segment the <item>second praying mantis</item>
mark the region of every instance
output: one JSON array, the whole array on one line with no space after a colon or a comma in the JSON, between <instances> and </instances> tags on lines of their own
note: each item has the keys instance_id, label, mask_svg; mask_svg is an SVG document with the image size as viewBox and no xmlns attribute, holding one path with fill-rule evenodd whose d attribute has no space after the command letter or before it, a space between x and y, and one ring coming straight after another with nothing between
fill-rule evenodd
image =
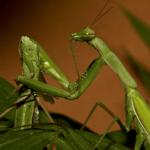
<instances>
[{"instance_id":1,"label":"second praying mantis","mask_svg":"<svg viewBox=\"0 0 150 150\"><path fill-rule=\"evenodd\" d=\"M93 47L99 52L100 56L94 60L92 62L86 70L81 76L78 80L70 84L65 76L52 60L50 58L39 44L35 41L26 37L22 37L20 43L20 49L24 57L23 62L25 62L28 68L32 68L28 73L28 75L33 73L34 78L36 73L35 69L36 67L48 74L58 81L62 86L66 90L70 91L71 94L67 92L52 86L46 84L39 81L28 78L27 75L16 77L16 81L23 84L37 92L47 94L56 97L63 97L72 100L77 98L84 92L94 79L100 71L103 65L107 65L111 67L119 77L122 83L126 95L125 100L126 98L126 123L125 123L100 102L97 102L89 115L82 128L83 128L94 110L96 106L100 106L110 114L114 119L112 123L109 127L110 128L116 120L123 131L129 132L133 119L135 126L137 135L136 136L135 150L140 150L143 143L146 150L148 150L150 146L150 111L148 105L144 99L136 89L137 85L135 81L126 69L118 58L108 47L101 39L95 37L95 32L88 27L78 32L71 35L70 41L71 47L76 65L76 62L73 50L72 41L86 42ZM33 50L34 54L32 55L28 53ZM26 54L31 57L25 57ZM97 145L102 140L101 138ZM78 73L77 64L76 69ZM98 146L96 145L94 149Z\"/></svg>"}]
</instances>

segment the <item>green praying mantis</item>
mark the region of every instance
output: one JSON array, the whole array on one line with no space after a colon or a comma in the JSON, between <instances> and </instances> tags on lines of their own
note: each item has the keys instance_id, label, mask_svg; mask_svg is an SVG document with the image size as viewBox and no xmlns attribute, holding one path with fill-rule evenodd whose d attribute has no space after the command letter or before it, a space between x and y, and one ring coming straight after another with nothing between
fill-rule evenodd
<instances>
[{"instance_id":1,"label":"green praying mantis","mask_svg":"<svg viewBox=\"0 0 150 150\"><path fill-rule=\"evenodd\" d=\"M23 76L17 76L16 81L25 85L34 91L41 93L47 94L56 97L63 97L70 100L77 99L84 92L94 79L100 71L103 65L109 65L115 72L118 76L122 83L126 96L125 98L126 102L126 123L125 123L100 102L97 102L85 122L82 128L83 128L90 117L92 113L97 106L100 106L110 114L114 119L112 123L109 127L110 128L116 120L123 131L129 132L133 120L134 120L135 128L137 133L135 146L135 150L140 150L143 143L146 150L148 150L150 146L150 128L149 124L150 114L148 105L144 99L136 89L137 85L135 81L126 69L118 58L108 47L101 39L95 37L95 32L88 27L80 31L71 35L70 42L75 62L76 63L75 56L73 50L72 41L86 42L93 47L99 52L100 56L91 62L91 63L85 71L80 77L78 73L79 79L72 83L70 83L62 72L51 59L46 53L42 47L35 41L26 37L22 37L20 43L20 50L23 55L22 60L23 58L23 69L28 70L27 74L23 74ZM39 68L37 75L39 75L39 71L41 70L56 79L64 89L71 92L71 93L62 90L39 81L36 78L36 73L35 68ZM28 52L33 49L33 55ZM28 93L23 93L26 95L31 94L30 90ZM26 77L30 75L34 76L32 78ZM102 138L96 143L99 144ZM78 68L76 64L76 70L78 72ZM97 145L93 148L95 149Z\"/></svg>"}]
</instances>

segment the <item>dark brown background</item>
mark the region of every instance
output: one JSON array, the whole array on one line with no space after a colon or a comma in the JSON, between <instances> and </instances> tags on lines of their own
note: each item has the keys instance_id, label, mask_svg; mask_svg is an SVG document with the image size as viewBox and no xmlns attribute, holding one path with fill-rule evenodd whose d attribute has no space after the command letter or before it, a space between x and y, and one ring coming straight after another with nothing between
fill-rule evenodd
<instances>
[{"instance_id":1,"label":"dark brown background","mask_svg":"<svg viewBox=\"0 0 150 150\"><path fill-rule=\"evenodd\" d=\"M17 75L21 74L22 70L19 53L18 52L18 46L21 36L28 36L40 43L52 59L60 68L71 82L77 79L77 76L73 59L69 43L69 38L71 34L80 30L88 26L93 20L102 8L106 2L106 0L68 0L64 1L60 0L56 1L48 0L40 1L42 0L14 0L0 0L0 20L1 18L0 27L0 76L4 78L15 86L14 80ZM150 70L149 60L150 58L150 54L148 49L133 29L129 22L119 9L123 6L147 23L150 24L149 13L150 15L150 1L146 0L121 0L123 1L115 0L111 0L105 10L113 6L114 8L98 22L91 27L96 33L97 37L101 38L119 58L133 77L137 82L139 91L145 99L149 100L150 96L139 79L136 73L133 71L127 58L123 51L122 47L125 46L130 52L145 68ZM78 100L71 101L60 98L59 100L55 99L55 105L51 105L45 101L47 109L54 112L62 113L77 120L82 123L83 123L89 112L97 101L101 101L116 114L125 121L125 108L124 92L120 81L115 73L107 66L102 68L100 73L83 95ZM74 42L74 48L78 64L80 70L80 74L84 71L90 62L95 58L99 56L98 52L91 47L87 43ZM97 108L87 125L90 128L100 134L104 132L112 120L112 119L104 110ZM46 74L46 78L49 84L61 88L59 84ZM116 123L111 130L121 129Z\"/></svg>"}]
</instances>

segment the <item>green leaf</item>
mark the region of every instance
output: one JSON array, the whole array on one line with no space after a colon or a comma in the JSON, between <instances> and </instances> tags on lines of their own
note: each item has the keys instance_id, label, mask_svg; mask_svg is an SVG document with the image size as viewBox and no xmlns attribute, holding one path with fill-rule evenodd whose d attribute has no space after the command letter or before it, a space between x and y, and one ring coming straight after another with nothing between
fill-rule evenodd
<instances>
[{"instance_id":1,"label":"green leaf","mask_svg":"<svg viewBox=\"0 0 150 150\"><path fill-rule=\"evenodd\" d=\"M136 17L131 13L127 10L123 8L122 11L126 16L128 18L130 22L136 30L140 36L147 45L150 49L150 42L149 38L150 34L150 26L143 22L143 21Z\"/></svg>"},{"instance_id":2,"label":"green leaf","mask_svg":"<svg viewBox=\"0 0 150 150\"><path fill-rule=\"evenodd\" d=\"M110 150L129 150L129 148L125 147L125 146L115 142L105 137L104 137L97 147L97 150L107 150L105 149ZM93 133L82 130L75 130L82 136L94 147L98 142L101 137L102 136L97 135Z\"/></svg>"},{"instance_id":3,"label":"green leaf","mask_svg":"<svg viewBox=\"0 0 150 150\"><path fill-rule=\"evenodd\" d=\"M33 125L35 126L31 129L36 129L49 130L55 131L61 129L61 128L67 131L67 128L64 126L60 124L50 123L39 123L39 125Z\"/></svg>"},{"instance_id":4,"label":"green leaf","mask_svg":"<svg viewBox=\"0 0 150 150\"><path fill-rule=\"evenodd\" d=\"M105 137L106 137L112 140L113 141L114 141L123 145L125 145L129 147L134 147L135 142L136 138L136 135L135 130L131 130L127 133L126 133L121 130L116 130L118 131L115 131L107 133Z\"/></svg>"},{"instance_id":5,"label":"green leaf","mask_svg":"<svg viewBox=\"0 0 150 150\"><path fill-rule=\"evenodd\" d=\"M76 150L92 150L93 146L89 143L91 142L89 142L82 136L77 132L75 130L69 129L69 133L67 132L63 132L63 134L65 137L65 138L71 146L72 147Z\"/></svg>"},{"instance_id":6,"label":"green leaf","mask_svg":"<svg viewBox=\"0 0 150 150\"><path fill-rule=\"evenodd\" d=\"M11 92L14 90L14 86L12 85L8 82L2 78L0 76L0 107L1 105L0 110L0 114L3 112L11 105L16 101L19 94L19 92L18 91L14 93L14 94L10 96ZM14 121L15 117L15 109L13 109L3 117L9 120Z\"/></svg>"},{"instance_id":7,"label":"green leaf","mask_svg":"<svg viewBox=\"0 0 150 150\"><path fill-rule=\"evenodd\" d=\"M55 142L55 146L57 150L75 150L73 147L72 148L68 141L61 137L58 137Z\"/></svg>"},{"instance_id":8,"label":"green leaf","mask_svg":"<svg viewBox=\"0 0 150 150\"><path fill-rule=\"evenodd\" d=\"M4 144L9 142L10 143L11 143L16 140L19 140L24 137L30 136L31 133L35 133L42 132L42 130L33 130L32 132L29 130L24 130L16 132L13 130L12 130L8 132L0 135L0 140L1 138L0 142L0 146L4 145Z\"/></svg>"},{"instance_id":9,"label":"green leaf","mask_svg":"<svg viewBox=\"0 0 150 150\"><path fill-rule=\"evenodd\" d=\"M55 143L59 135L62 134L63 129L61 128L60 127L57 131L53 132L50 138L50 144L48 150L53 150Z\"/></svg>"},{"instance_id":10,"label":"green leaf","mask_svg":"<svg viewBox=\"0 0 150 150\"><path fill-rule=\"evenodd\" d=\"M14 123L13 121L0 121L0 132L8 128L13 127Z\"/></svg>"},{"instance_id":11,"label":"green leaf","mask_svg":"<svg viewBox=\"0 0 150 150\"><path fill-rule=\"evenodd\" d=\"M13 132L0 136L0 149L11 150L9 149L14 150L41 150L49 143L50 139L50 137L53 132L47 131L35 131L25 130L23 131Z\"/></svg>"}]
</instances>

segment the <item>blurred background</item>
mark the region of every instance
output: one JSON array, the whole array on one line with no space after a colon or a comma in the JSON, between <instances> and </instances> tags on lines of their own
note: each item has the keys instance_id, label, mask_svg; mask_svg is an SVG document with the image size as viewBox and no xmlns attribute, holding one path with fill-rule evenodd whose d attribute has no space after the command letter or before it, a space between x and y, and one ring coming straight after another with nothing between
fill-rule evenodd
<instances>
[{"instance_id":1,"label":"blurred background","mask_svg":"<svg viewBox=\"0 0 150 150\"><path fill-rule=\"evenodd\" d=\"M79 0L73 1L67 0L63 1L59 0L57 1L47 0L43 1L39 0L0 0L0 20L1 18L0 27L0 76L8 81L15 86L16 86L14 79L15 79L17 75L22 75L22 69L20 57L18 51L18 47L21 36L27 36L36 41L45 49L48 54L68 78L69 82L74 82L77 78L77 76L73 59L69 42L70 34L77 32L90 25L95 18L106 3L106 0ZM150 56L149 50L145 44L140 38L126 17L121 11L121 8L124 7L148 24L150 24L149 11L150 1L134 0L130 1L131 0L111 0L103 12L107 10L111 7L115 7L95 24L91 28L96 32L96 36L102 39L108 46L119 58L132 76L136 80L138 85L137 89L146 100L150 100L150 95L139 77L138 73L133 69L129 60L123 49L126 48L129 52L146 70L150 70L149 60ZM61 113L78 121L82 124L97 101L101 101L104 104L124 121L125 121L125 94L121 83L118 77L109 66L104 66L97 77L85 92L79 99L71 101L62 98L58 99L55 99L55 104L51 104L47 102L44 103L49 111ZM73 42L76 58L81 75L94 58L99 57L99 53L86 43L77 42ZM100 134L104 133L107 128L113 119L103 110L99 107L98 107L87 124L87 127ZM62 88L57 82L49 76L45 75L48 84L52 85L59 88ZM116 122L111 131L120 129Z\"/></svg>"}]
</instances>

